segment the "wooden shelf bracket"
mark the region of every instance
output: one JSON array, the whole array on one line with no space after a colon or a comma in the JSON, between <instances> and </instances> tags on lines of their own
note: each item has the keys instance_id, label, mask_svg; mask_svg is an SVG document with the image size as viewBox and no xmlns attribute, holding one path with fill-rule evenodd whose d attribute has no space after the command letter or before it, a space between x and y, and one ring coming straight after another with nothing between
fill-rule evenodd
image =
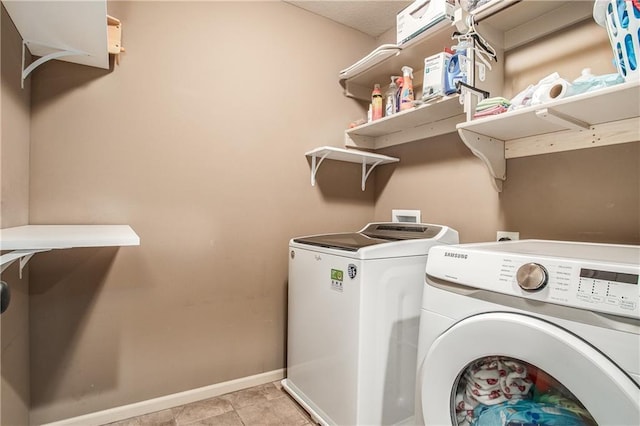
<instances>
[{"instance_id":1,"label":"wooden shelf bracket","mask_svg":"<svg viewBox=\"0 0 640 426\"><path fill-rule=\"evenodd\" d=\"M470 149L472 153L483 161L487 167L493 180L494 187L498 192L502 192L502 185L506 177L505 141L490 137L465 129L458 129L459 134L464 144Z\"/></svg>"}]
</instances>

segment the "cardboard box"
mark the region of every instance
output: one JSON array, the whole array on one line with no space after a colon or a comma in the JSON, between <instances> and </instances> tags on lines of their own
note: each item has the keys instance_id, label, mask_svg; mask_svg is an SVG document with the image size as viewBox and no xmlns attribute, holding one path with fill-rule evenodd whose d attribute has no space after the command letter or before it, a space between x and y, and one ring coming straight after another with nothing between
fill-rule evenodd
<instances>
[{"instance_id":1,"label":"cardboard box","mask_svg":"<svg viewBox=\"0 0 640 426\"><path fill-rule=\"evenodd\" d=\"M452 55L446 52L441 52L441 53L425 58L424 63L423 97L430 97L438 95L444 95L445 91L445 82L449 61Z\"/></svg>"},{"instance_id":2,"label":"cardboard box","mask_svg":"<svg viewBox=\"0 0 640 426\"><path fill-rule=\"evenodd\" d=\"M405 43L445 19L451 19L453 12L453 5L446 0L417 0L397 14L397 45Z\"/></svg>"}]
</instances>

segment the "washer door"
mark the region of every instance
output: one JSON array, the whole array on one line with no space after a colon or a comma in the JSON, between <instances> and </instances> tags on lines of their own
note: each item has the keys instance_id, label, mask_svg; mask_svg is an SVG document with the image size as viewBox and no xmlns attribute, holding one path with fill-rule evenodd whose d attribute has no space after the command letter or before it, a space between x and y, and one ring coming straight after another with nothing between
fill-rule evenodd
<instances>
[{"instance_id":1,"label":"washer door","mask_svg":"<svg viewBox=\"0 0 640 426\"><path fill-rule=\"evenodd\" d=\"M640 425L640 387L608 358L586 342L564 329L535 317L514 313L497 312L476 315L458 322L439 336L431 346L420 369L418 384L425 425L504 425L537 424Z\"/></svg>"}]
</instances>

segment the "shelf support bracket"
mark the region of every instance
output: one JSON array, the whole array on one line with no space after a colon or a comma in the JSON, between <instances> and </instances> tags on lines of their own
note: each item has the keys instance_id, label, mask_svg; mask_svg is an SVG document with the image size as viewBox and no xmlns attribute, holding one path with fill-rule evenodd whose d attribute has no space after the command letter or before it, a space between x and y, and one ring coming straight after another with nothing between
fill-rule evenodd
<instances>
[{"instance_id":1,"label":"shelf support bracket","mask_svg":"<svg viewBox=\"0 0 640 426\"><path fill-rule=\"evenodd\" d=\"M318 171L320 165L324 160L331 153L327 152L322 155L322 156L318 162L317 159L317 155L314 153L312 156L312 160L311 181L311 186L315 186L316 181L316 177L317 169Z\"/></svg>"},{"instance_id":2,"label":"shelf support bracket","mask_svg":"<svg viewBox=\"0 0 640 426\"><path fill-rule=\"evenodd\" d=\"M379 160L374 163L372 163L367 172L367 163L365 158L363 158L362 161L362 176L361 187L362 191L365 191L365 187L366 181L373 170L376 166L380 164L384 160Z\"/></svg>"},{"instance_id":3,"label":"shelf support bracket","mask_svg":"<svg viewBox=\"0 0 640 426\"><path fill-rule=\"evenodd\" d=\"M588 130L591 126L587 123L582 121L575 118L559 112L552 109L546 108L535 111L536 116L541 119L557 125L563 126L567 129L580 130Z\"/></svg>"},{"instance_id":4,"label":"shelf support bracket","mask_svg":"<svg viewBox=\"0 0 640 426\"><path fill-rule=\"evenodd\" d=\"M23 40L22 45L22 65L21 84L21 88L24 88L24 81L32 71L36 69L39 66L50 60L59 58L67 56L77 56L79 55L87 56L89 55L85 52L71 49L69 50L54 48L56 47L46 46L53 49L57 49L58 51L49 54L41 57L33 62L25 68L25 54L27 45L32 42ZM38 43L36 44L47 46L43 44Z\"/></svg>"},{"instance_id":5,"label":"shelf support bracket","mask_svg":"<svg viewBox=\"0 0 640 426\"><path fill-rule=\"evenodd\" d=\"M19 276L22 280L22 272L24 268L33 255L37 253L43 252L50 251L50 249L30 249L28 250L15 250L11 252L4 254L0 256L0 273L4 272L14 261L19 260Z\"/></svg>"},{"instance_id":6,"label":"shelf support bracket","mask_svg":"<svg viewBox=\"0 0 640 426\"><path fill-rule=\"evenodd\" d=\"M498 192L502 192L502 185L506 177L505 141L493 138L465 129L458 129L459 134L464 144L470 149L472 153L483 161L487 167L491 176L493 177L493 186Z\"/></svg>"}]
</instances>

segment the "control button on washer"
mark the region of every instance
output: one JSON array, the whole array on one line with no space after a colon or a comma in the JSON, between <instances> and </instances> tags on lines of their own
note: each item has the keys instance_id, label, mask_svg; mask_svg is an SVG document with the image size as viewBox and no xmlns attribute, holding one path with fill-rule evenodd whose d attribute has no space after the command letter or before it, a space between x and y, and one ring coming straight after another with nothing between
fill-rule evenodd
<instances>
[{"instance_id":1,"label":"control button on washer","mask_svg":"<svg viewBox=\"0 0 640 426\"><path fill-rule=\"evenodd\" d=\"M548 283L548 274L546 269L542 265L535 263L526 263L518 268L516 276L516 281L521 288L527 291L534 291L542 289Z\"/></svg>"},{"instance_id":2,"label":"control button on washer","mask_svg":"<svg viewBox=\"0 0 640 426\"><path fill-rule=\"evenodd\" d=\"M627 301L623 301L620 303L620 307L624 309L634 310L636 306L637 305L633 302Z\"/></svg>"}]
</instances>

